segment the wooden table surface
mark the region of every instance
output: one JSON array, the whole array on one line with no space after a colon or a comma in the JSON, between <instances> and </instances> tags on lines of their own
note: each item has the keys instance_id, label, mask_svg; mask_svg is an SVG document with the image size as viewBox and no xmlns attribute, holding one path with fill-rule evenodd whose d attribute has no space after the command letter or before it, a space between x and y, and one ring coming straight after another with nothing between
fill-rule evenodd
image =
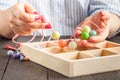
<instances>
[{"instance_id":1,"label":"wooden table surface","mask_svg":"<svg viewBox=\"0 0 120 80\"><path fill-rule=\"evenodd\" d=\"M42 66L30 61L27 61L23 62L17 59L14 59L6 55L7 49L5 47L6 44L8 43L12 45L14 45L11 40L6 39L2 37L0 37L0 80L120 80L120 71L116 71L101 73L89 75L77 77L69 78L62 75L54 71L48 69ZM107 40L113 41L119 43L120 43L120 34L118 34L118 35L110 39ZM20 41L24 41L30 39L30 37L20 37L16 40ZM33 41L39 41L40 39L40 37L38 37ZM65 37L64 37L62 38L67 38Z\"/></svg>"}]
</instances>

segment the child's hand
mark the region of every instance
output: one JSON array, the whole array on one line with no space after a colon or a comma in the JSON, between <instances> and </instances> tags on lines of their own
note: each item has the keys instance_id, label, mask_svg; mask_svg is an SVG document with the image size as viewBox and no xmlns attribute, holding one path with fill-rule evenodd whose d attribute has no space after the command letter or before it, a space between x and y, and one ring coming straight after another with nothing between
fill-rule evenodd
<instances>
[{"instance_id":1,"label":"child's hand","mask_svg":"<svg viewBox=\"0 0 120 80\"><path fill-rule=\"evenodd\" d=\"M12 30L15 34L18 34L24 36L30 35L34 30L39 29L45 29L43 28L50 29L51 27L50 23L49 25L48 23L44 16L39 16L35 9L30 5L26 3L17 3L17 4L8 9L8 10L11 14L9 19L10 23L10 26Z\"/></svg>"},{"instance_id":2,"label":"child's hand","mask_svg":"<svg viewBox=\"0 0 120 80\"><path fill-rule=\"evenodd\" d=\"M96 31L97 31L98 35L97 33L97 36L92 36L87 40L81 40L80 43L84 46L89 47L93 47L96 45L93 43L102 42L103 41L108 37L109 33L108 21L109 19L109 13L107 12L100 11L100 12L93 16L91 16L85 19L82 23L83 24L89 24L90 27ZM77 26L75 31L75 35L78 36L80 36L82 32L81 31L82 27L80 27L81 25L81 24ZM94 25L92 24L94 23L99 27L97 27Z\"/></svg>"}]
</instances>

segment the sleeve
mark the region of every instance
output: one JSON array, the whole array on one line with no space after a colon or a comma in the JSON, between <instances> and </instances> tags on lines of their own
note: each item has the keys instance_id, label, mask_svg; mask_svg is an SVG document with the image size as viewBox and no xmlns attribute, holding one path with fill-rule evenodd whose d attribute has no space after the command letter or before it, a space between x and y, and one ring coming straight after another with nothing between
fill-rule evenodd
<instances>
[{"instance_id":1,"label":"sleeve","mask_svg":"<svg viewBox=\"0 0 120 80\"><path fill-rule=\"evenodd\" d=\"M0 9L6 9L10 7L20 1L18 0L1 0L0 3Z\"/></svg>"},{"instance_id":2,"label":"sleeve","mask_svg":"<svg viewBox=\"0 0 120 80\"><path fill-rule=\"evenodd\" d=\"M120 0L90 0L88 12L88 15L93 15L101 10L107 10L107 11L117 15L120 17Z\"/></svg>"}]
</instances>

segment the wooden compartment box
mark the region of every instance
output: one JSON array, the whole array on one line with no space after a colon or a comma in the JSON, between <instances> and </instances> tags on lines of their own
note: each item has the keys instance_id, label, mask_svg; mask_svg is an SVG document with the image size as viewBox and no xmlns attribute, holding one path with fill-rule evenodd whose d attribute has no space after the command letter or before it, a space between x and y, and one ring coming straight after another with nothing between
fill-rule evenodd
<instances>
[{"instance_id":1,"label":"wooden compartment box","mask_svg":"<svg viewBox=\"0 0 120 80\"><path fill-rule=\"evenodd\" d=\"M120 44L115 43L113 42L107 41L96 44L96 48L90 48L80 47L75 50L73 50L68 47L63 48L61 49L57 44L55 41L51 41L47 42L43 42L41 43L39 42L27 43L23 43L21 46L21 47L20 51L32 61L50 69L55 71L68 77L72 77L85 75L97 73L105 72L109 71L120 70Z\"/></svg>"}]
</instances>

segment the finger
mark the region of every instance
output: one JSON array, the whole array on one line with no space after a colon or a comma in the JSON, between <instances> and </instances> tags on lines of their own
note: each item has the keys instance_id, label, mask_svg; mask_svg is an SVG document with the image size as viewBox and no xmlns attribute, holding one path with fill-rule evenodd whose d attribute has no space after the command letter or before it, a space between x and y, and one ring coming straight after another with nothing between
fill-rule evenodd
<instances>
[{"instance_id":1,"label":"finger","mask_svg":"<svg viewBox=\"0 0 120 80\"><path fill-rule=\"evenodd\" d=\"M88 41L94 43L100 42L104 41L107 37L109 33L109 29L106 28L103 32L101 32L96 36L91 36Z\"/></svg>"},{"instance_id":2,"label":"finger","mask_svg":"<svg viewBox=\"0 0 120 80\"><path fill-rule=\"evenodd\" d=\"M83 31L78 30L77 29L74 33L76 37L80 37L80 36L82 32Z\"/></svg>"},{"instance_id":3,"label":"finger","mask_svg":"<svg viewBox=\"0 0 120 80\"><path fill-rule=\"evenodd\" d=\"M23 12L19 17L19 19L24 21L27 22L32 22L37 20L41 20L41 16L33 14Z\"/></svg>"},{"instance_id":4,"label":"finger","mask_svg":"<svg viewBox=\"0 0 120 80\"><path fill-rule=\"evenodd\" d=\"M100 11L99 13L101 17L101 19L106 20L108 20L110 16L110 14L109 13L104 11Z\"/></svg>"},{"instance_id":5,"label":"finger","mask_svg":"<svg viewBox=\"0 0 120 80\"><path fill-rule=\"evenodd\" d=\"M33 22L30 23L29 24L28 22L27 27L34 29L51 29L52 28L51 24L45 23Z\"/></svg>"},{"instance_id":6,"label":"finger","mask_svg":"<svg viewBox=\"0 0 120 80\"><path fill-rule=\"evenodd\" d=\"M18 35L19 34L21 36L26 36L31 35L32 31L31 29L26 29L23 31L18 30L20 31L16 31Z\"/></svg>"},{"instance_id":7,"label":"finger","mask_svg":"<svg viewBox=\"0 0 120 80\"><path fill-rule=\"evenodd\" d=\"M46 20L42 17L44 16L39 16L38 17L38 13L35 9L34 7L33 9L33 6L27 3L24 3L25 13L23 11L23 16L21 18L22 20L27 21L32 21L41 20L39 21L44 20ZM35 15L33 14L37 14L37 15Z\"/></svg>"},{"instance_id":8,"label":"finger","mask_svg":"<svg viewBox=\"0 0 120 80\"><path fill-rule=\"evenodd\" d=\"M79 30L82 31L82 28L78 26L77 26L75 30Z\"/></svg>"},{"instance_id":9,"label":"finger","mask_svg":"<svg viewBox=\"0 0 120 80\"><path fill-rule=\"evenodd\" d=\"M24 3L20 2L22 3L17 3L16 5L11 8L11 12L12 11L14 16L19 19L27 22L31 21L35 21L37 17L38 20L39 15L34 14L34 13L36 10L30 5L26 3ZM15 11L15 9L16 9L16 10Z\"/></svg>"},{"instance_id":10,"label":"finger","mask_svg":"<svg viewBox=\"0 0 120 80\"><path fill-rule=\"evenodd\" d=\"M80 36L82 32L82 28L78 26L78 28L77 26L74 32L74 34L76 37L80 37Z\"/></svg>"},{"instance_id":11,"label":"finger","mask_svg":"<svg viewBox=\"0 0 120 80\"><path fill-rule=\"evenodd\" d=\"M43 28L48 29L52 28L51 24L46 23L32 22L24 22L13 17L10 17L9 21L13 24L17 26L22 26L18 28L20 28L23 29L21 28L30 29L30 28L33 29L45 29Z\"/></svg>"},{"instance_id":12,"label":"finger","mask_svg":"<svg viewBox=\"0 0 120 80\"><path fill-rule=\"evenodd\" d=\"M25 26L26 24L26 22L20 21L21 20L14 18L16 17L11 16L9 19L10 23L11 23L17 26Z\"/></svg>"},{"instance_id":13,"label":"finger","mask_svg":"<svg viewBox=\"0 0 120 80\"><path fill-rule=\"evenodd\" d=\"M86 40L81 40L81 45L85 47L96 47L96 44L95 43L91 43Z\"/></svg>"},{"instance_id":14,"label":"finger","mask_svg":"<svg viewBox=\"0 0 120 80\"><path fill-rule=\"evenodd\" d=\"M109 13L104 11L100 11L99 13L101 21L102 22L104 22L106 24L110 17L110 14Z\"/></svg>"},{"instance_id":15,"label":"finger","mask_svg":"<svg viewBox=\"0 0 120 80\"><path fill-rule=\"evenodd\" d=\"M22 28L21 27L14 24L11 24L10 26L13 32L22 36L27 36L31 34L32 33L32 29L28 29Z\"/></svg>"},{"instance_id":16,"label":"finger","mask_svg":"<svg viewBox=\"0 0 120 80\"><path fill-rule=\"evenodd\" d=\"M104 41L106 38L107 37L99 36L93 36L89 38L91 39L87 40L92 43L95 43Z\"/></svg>"},{"instance_id":17,"label":"finger","mask_svg":"<svg viewBox=\"0 0 120 80\"><path fill-rule=\"evenodd\" d=\"M18 34L22 36L26 36L31 35L32 31L32 29L26 29L23 31L19 31Z\"/></svg>"}]
</instances>

